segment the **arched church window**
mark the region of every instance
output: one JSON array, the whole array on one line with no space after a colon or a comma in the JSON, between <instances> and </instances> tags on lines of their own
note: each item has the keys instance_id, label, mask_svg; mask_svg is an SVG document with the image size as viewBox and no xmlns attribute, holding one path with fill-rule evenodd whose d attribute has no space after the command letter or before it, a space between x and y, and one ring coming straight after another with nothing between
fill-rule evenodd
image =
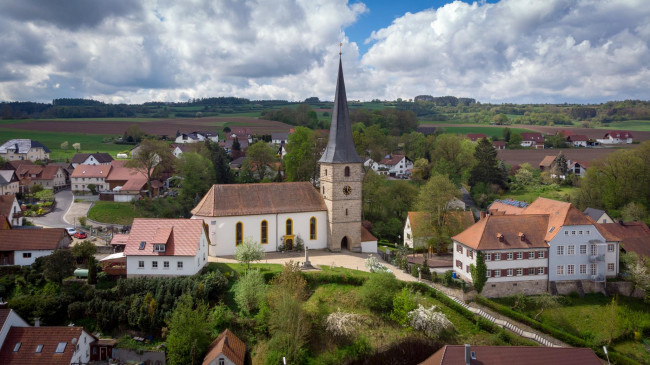
<instances>
[{"instance_id":1,"label":"arched church window","mask_svg":"<svg viewBox=\"0 0 650 365\"><path fill-rule=\"evenodd\" d=\"M348 209L346 207L345 213L347 217L348 215Z\"/></svg>"},{"instance_id":2,"label":"arched church window","mask_svg":"<svg viewBox=\"0 0 650 365\"><path fill-rule=\"evenodd\" d=\"M268 222L265 220L264 219L261 223L261 233L260 242L263 244L267 244L268 242Z\"/></svg>"},{"instance_id":3,"label":"arched church window","mask_svg":"<svg viewBox=\"0 0 650 365\"><path fill-rule=\"evenodd\" d=\"M286 235L291 235L293 234L292 225L292 219L287 219L286 222Z\"/></svg>"},{"instance_id":4,"label":"arched church window","mask_svg":"<svg viewBox=\"0 0 650 365\"><path fill-rule=\"evenodd\" d=\"M241 222L237 222L236 225L236 245L238 245L242 244L243 240L243 223Z\"/></svg>"},{"instance_id":5,"label":"arched church window","mask_svg":"<svg viewBox=\"0 0 650 365\"><path fill-rule=\"evenodd\" d=\"M327 169L324 169L325 176L327 176Z\"/></svg>"},{"instance_id":6,"label":"arched church window","mask_svg":"<svg viewBox=\"0 0 650 365\"><path fill-rule=\"evenodd\" d=\"M316 225L316 219L315 217L311 217L310 220L310 240L315 240L317 236Z\"/></svg>"},{"instance_id":7,"label":"arched church window","mask_svg":"<svg viewBox=\"0 0 650 365\"><path fill-rule=\"evenodd\" d=\"M349 166L346 166L344 170L344 175L345 177L349 177L350 175L350 170Z\"/></svg>"}]
</instances>

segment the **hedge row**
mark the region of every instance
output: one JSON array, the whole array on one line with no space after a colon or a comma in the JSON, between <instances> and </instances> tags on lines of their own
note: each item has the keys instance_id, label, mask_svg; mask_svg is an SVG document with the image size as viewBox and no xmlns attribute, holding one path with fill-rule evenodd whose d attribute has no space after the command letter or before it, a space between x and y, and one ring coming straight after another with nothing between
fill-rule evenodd
<instances>
[{"instance_id":1,"label":"hedge row","mask_svg":"<svg viewBox=\"0 0 650 365\"><path fill-rule=\"evenodd\" d=\"M352 275L348 275L339 273L332 273L321 271L317 272L313 272L305 273L304 277L305 277L308 283L313 286L316 285L332 283L338 284L360 286L368 279L365 277Z\"/></svg>"},{"instance_id":2,"label":"hedge row","mask_svg":"<svg viewBox=\"0 0 650 365\"><path fill-rule=\"evenodd\" d=\"M501 314L525 324L564 342L575 347L585 347L592 348L599 357L606 358L601 346L595 344L591 344L581 338L535 320L519 312L513 310L503 305L494 302L484 297L477 295L474 299L477 303L481 304ZM639 364L637 362L623 355L617 353L612 350L608 350L610 359L616 364L627 365Z\"/></svg>"}]
</instances>

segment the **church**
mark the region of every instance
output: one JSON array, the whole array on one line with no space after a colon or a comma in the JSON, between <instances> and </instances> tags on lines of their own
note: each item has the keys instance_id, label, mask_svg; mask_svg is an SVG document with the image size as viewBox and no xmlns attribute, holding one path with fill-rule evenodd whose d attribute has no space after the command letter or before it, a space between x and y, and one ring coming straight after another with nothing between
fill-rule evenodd
<instances>
[{"instance_id":1,"label":"church","mask_svg":"<svg viewBox=\"0 0 650 365\"><path fill-rule=\"evenodd\" d=\"M250 239L261 244L267 252L292 249L299 239L310 249L328 249L334 252L345 250L356 252L377 252L377 239L361 225L362 209L362 182L363 176L362 161L354 146L348 108L341 60L339 60L338 76L328 144L320 160L320 191L315 189L309 182L300 182L214 185L192 211L192 219L202 219L208 227L210 243L209 256L234 255L237 246Z\"/></svg>"}]
</instances>

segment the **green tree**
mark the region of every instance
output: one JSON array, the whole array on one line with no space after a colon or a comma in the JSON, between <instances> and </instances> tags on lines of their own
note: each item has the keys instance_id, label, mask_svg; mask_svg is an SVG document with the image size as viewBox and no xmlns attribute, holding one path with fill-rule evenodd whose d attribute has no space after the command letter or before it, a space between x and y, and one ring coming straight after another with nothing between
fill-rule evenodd
<instances>
[{"instance_id":1,"label":"green tree","mask_svg":"<svg viewBox=\"0 0 650 365\"><path fill-rule=\"evenodd\" d=\"M183 180L180 191L179 198L183 203L187 210L195 206L208 191L215 182L215 171L211 161L198 153L190 152L184 152L176 161L176 172Z\"/></svg>"},{"instance_id":2,"label":"green tree","mask_svg":"<svg viewBox=\"0 0 650 365\"><path fill-rule=\"evenodd\" d=\"M236 247L235 255L235 259L242 264L246 264L248 270L250 267L250 263L254 261L259 261L264 259L265 255L264 248L250 237L245 237L244 242Z\"/></svg>"},{"instance_id":3,"label":"green tree","mask_svg":"<svg viewBox=\"0 0 650 365\"><path fill-rule=\"evenodd\" d=\"M556 157L551 165L550 170L551 168L551 173L555 175L558 180L560 180L563 175L565 178L568 170L568 166L566 158L562 152L560 152Z\"/></svg>"},{"instance_id":4,"label":"green tree","mask_svg":"<svg viewBox=\"0 0 650 365\"><path fill-rule=\"evenodd\" d=\"M405 287L402 291L394 296L393 301L393 308L391 313L390 318L395 321L399 324L403 326L407 325L409 321L408 314L417 307L414 295L409 289Z\"/></svg>"},{"instance_id":5,"label":"green tree","mask_svg":"<svg viewBox=\"0 0 650 365\"><path fill-rule=\"evenodd\" d=\"M414 162L413 170L412 175L412 180L420 182L428 180L430 176L431 166L428 160L424 158L420 158Z\"/></svg>"},{"instance_id":6,"label":"green tree","mask_svg":"<svg viewBox=\"0 0 650 365\"><path fill-rule=\"evenodd\" d=\"M123 138L125 141L139 143L137 142L143 141L142 140L146 134L138 125L133 124L128 127L127 128L124 133Z\"/></svg>"},{"instance_id":7,"label":"green tree","mask_svg":"<svg viewBox=\"0 0 650 365\"><path fill-rule=\"evenodd\" d=\"M90 256L88 262L88 284L92 285L97 283L97 262L94 256Z\"/></svg>"},{"instance_id":8,"label":"green tree","mask_svg":"<svg viewBox=\"0 0 650 365\"><path fill-rule=\"evenodd\" d=\"M233 182L233 177L230 169L229 160L226 151L217 143L207 139L200 151L201 154L212 162L215 174L215 184L228 184Z\"/></svg>"},{"instance_id":9,"label":"green tree","mask_svg":"<svg viewBox=\"0 0 650 365\"><path fill-rule=\"evenodd\" d=\"M67 141L65 141L61 143L60 148L65 151L69 148L69 142Z\"/></svg>"},{"instance_id":10,"label":"green tree","mask_svg":"<svg viewBox=\"0 0 650 365\"><path fill-rule=\"evenodd\" d=\"M533 317L536 321L543 312L544 310L558 307L560 303L559 300L559 296L554 296L548 293L544 293L536 296L531 297L532 302L539 308L539 312Z\"/></svg>"},{"instance_id":11,"label":"green tree","mask_svg":"<svg viewBox=\"0 0 650 365\"><path fill-rule=\"evenodd\" d=\"M634 202L630 202L624 206L621 212L622 214L623 221L628 222L640 221L644 221L647 217L647 213L645 207L641 204Z\"/></svg>"},{"instance_id":12,"label":"green tree","mask_svg":"<svg viewBox=\"0 0 650 365\"><path fill-rule=\"evenodd\" d=\"M476 162L474 156L475 144L469 140L456 135L449 134L445 134L436 138L434 148L431 154L431 161L433 165L432 175L435 174L447 175L454 183L459 184L464 181L469 177L469 173Z\"/></svg>"},{"instance_id":13,"label":"green tree","mask_svg":"<svg viewBox=\"0 0 650 365\"><path fill-rule=\"evenodd\" d=\"M287 153L284 159L286 166L286 173L288 181L314 181L318 173L318 159L321 151L317 151L317 140L314 135L313 131L305 127L298 126L293 133L289 136L289 140L286 146Z\"/></svg>"},{"instance_id":14,"label":"green tree","mask_svg":"<svg viewBox=\"0 0 650 365\"><path fill-rule=\"evenodd\" d=\"M184 294L179 298L173 311L167 320L167 324L169 331L166 339L167 351L167 359L168 363L173 365L202 364L204 354L210 343L210 338L211 330L213 326L209 319L208 312L209 314L208 305L202 302L195 304L190 294Z\"/></svg>"},{"instance_id":15,"label":"green tree","mask_svg":"<svg viewBox=\"0 0 650 365\"><path fill-rule=\"evenodd\" d=\"M97 252L97 248L90 240L85 240L81 242L76 244L72 248L72 253L74 257L82 262L88 262L90 258Z\"/></svg>"},{"instance_id":16,"label":"green tree","mask_svg":"<svg viewBox=\"0 0 650 365\"><path fill-rule=\"evenodd\" d=\"M255 176L258 181L264 180L265 178L270 177L275 169L274 165L276 161L275 150L267 143L263 141L258 142L253 144L248 148L245 161L242 168L251 172L252 175Z\"/></svg>"},{"instance_id":17,"label":"green tree","mask_svg":"<svg viewBox=\"0 0 650 365\"><path fill-rule=\"evenodd\" d=\"M37 199L41 201L53 201L54 199L54 195L53 190L49 189L44 189L34 194Z\"/></svg>"},{"instance_id":18,"label":"green tree","mask_svg":"<svg viewBox=\"0 0 650 365\"><path fill-rule=\"evenodd\" d=\"M453 199L460 195L459 190L456 186L447 176L441 175L433 175L425 185L421 188L415 204L417 211L425 212L429 214L431 218L431 224L435 227L441 227L444 223L444 218L445 214L448 210L448 203Z\"/></svg>"},{"instance_id":19,"label":"green tree","mask_svg":"<svg viewBox=\"0 0 650 365\"><path fill-rule=\"evenodd\" d=\"M486 138L482 138L478 142L474 153L474 157L477 162L472 169L470 174L469 183L470 186L474 186L480 182L488 184L495 184L505 188L505 181L506 177L503 173L499 166L499 161L497 158L497 152L490 141Z\"/></svg>"},{"instance_id":20,"label":"green tree","mask_svg":"<svg viewBox=\"0 0 650 365\"><path fill-rule=\"evenodd\" d=\"M476 266L473 264L470 265L470 270L472 278L474 288L476 289L479 294L482 290L487 281L487 266L486 266L483 254L481 251L476 251Z\"/></svg>"},{"instance_id":21,"label":"green tree","mask_svg":"<svg viewBox=\"0 0 650 365\"><path fill-rule=\"evenodd\" d=\"M144 140L140 145L140 151L132 159L127 162L125 166L131 168L135 169L147 177L148 192L149 198L153 197L153 190L151 184L153 177L158 176L161 172L166 170L173 166L174 158L169 147L164 141L150 140Z\"/></svg>"},{"instance_id":22,"label":"green tree","mask_svg":"<svg viewBox=\"0 0 650 365\"><path fill-rule=\"evenodd\" d=\"M35 184L29 188L30 193L34 195L35 195L44 190L43 186L40 184Z\"/></svg>"},{"instance_id":23,"label":"green tree","mask_svg":"<svg viewBox=\"0 0 650 365\"><path fill-rule=\"evenodd\" d=\"M235 301L243 313L249 314L259 308L266 295L266 285L262 273L258 270L246 270L239 278L233 287Z\"/></svg>"},{"instance_id":24,"label":"green tree","mask_svg":"<svg viewBox=\"0 0 650 365\"><path fill-rule=\"evenodd\" d=\"M504 140L507 144L510 140L511 136L511 129L507 127L505 128L504 128L502 133L503 133Z\"/></svg>"},{"instance_id":25,"label":"green tree","mask_svg":"<svg viewBox=\"0 0 650 365\"><path fill-rule=\"evenodd\" d=\"M44 259L43 272L45 278L53 282L62 283L63 279L72 275L75 269L75 258L70 250L62 249L58 249Z\"/></svg>"},{"instance_id":26,"label":"green tree","mask_svg":"<svg viewBox=\"0 0 650 365\"><path fill-rule=\"evenodd\" d=\"M400 288L400 284L393 274L388 272L378 272L376 273L372 273L369 278L362 286L360 291L363 303L371 309L379 313L389 314L392 309L394 296Z\"/></svg>"},{"instance_id":27,"label":"green tree","mask_svg":"<svg viewBox=\"0 0 650 365\"><path fill-rule=\"evenodd\" d=\"M523 139L520 133L513 132L510 134L510 138L508 142L507 147L510 149L518 149L522 148L521 144L523 141Z\"/></svg>"},{"instance_id":28,"label":"green tree","mask_svg":"<svg viewBox=\"0 0 650 365\"><path fill-rule=\"evenodd\" d=\"M405 153L408 158L413 161L417 161L417 160L425 157L427 150L431 147L426 137L422 133L416 132L412 132L403 135L400 139L401 144L403 144Z\"/></svg>"}]
</instances>

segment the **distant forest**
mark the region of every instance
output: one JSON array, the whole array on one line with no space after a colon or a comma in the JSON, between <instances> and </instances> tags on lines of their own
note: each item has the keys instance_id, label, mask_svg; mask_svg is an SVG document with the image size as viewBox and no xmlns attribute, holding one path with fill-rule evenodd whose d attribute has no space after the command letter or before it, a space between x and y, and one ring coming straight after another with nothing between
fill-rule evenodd
<instances>
[{"instance_id":1,"label":"distant forest","mask_svg":"<svg viewBox=\"0 0 650 365\"><path fill-rule=\"evenodd\" d=\"M359 102L349 101L351 118L368 125L377 123L389 130L409 131L416 127L417 121L450 121L462 123L486 123L504 125L515 123L537 125L579 125L586 127L605 124L616 121L637 120L650 120L650 101L630 100L609 102L598 104L487 104L478 102L474 99L445 96L418 95L413 99L407 100ZM49 103L23 102L0 102L0 119L87 118L192 118L237 115L280 121L293 125L303 125L315 129L328 127L329 110L333 102L321 101L316 97L311 97L301 102L291 102L283 100L252 100L234 97L211 97L178 102L148 102L141 104L107 104L96 100L69 98L56 99Z\"/></svg>"}]
</instances>

